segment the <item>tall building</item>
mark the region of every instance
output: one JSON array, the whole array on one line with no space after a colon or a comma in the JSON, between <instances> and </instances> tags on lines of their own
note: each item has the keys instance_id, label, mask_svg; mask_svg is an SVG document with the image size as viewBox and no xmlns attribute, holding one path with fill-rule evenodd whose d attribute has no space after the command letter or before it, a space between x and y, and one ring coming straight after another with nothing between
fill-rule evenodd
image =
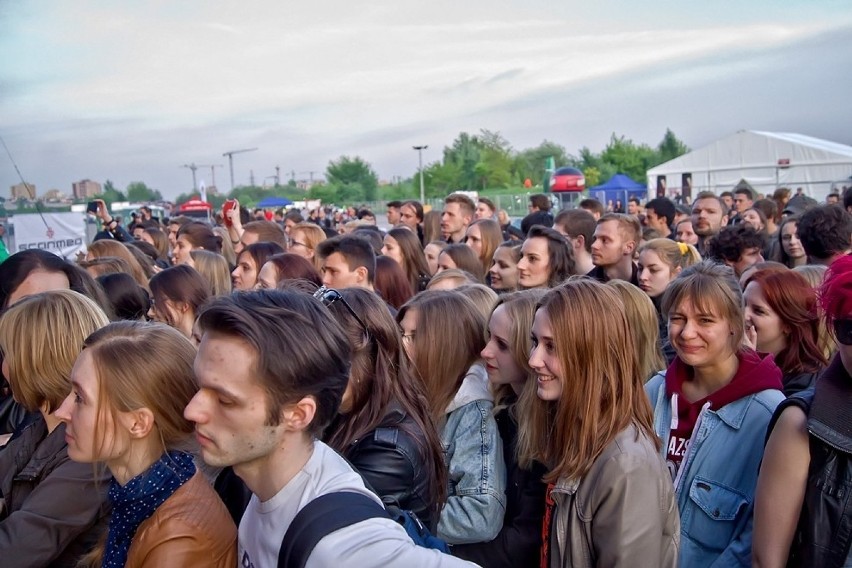
<instances>
[{"instance_id":1,"label":"tall building","mask_svg":"<svg viewBox=\"0 0 852 568\"><path fill-rule=\"evenodd\" d=\"M101 184L88 179L85 179L78 182L74 182L72 185L73 195L75 199L87 199L101 193L102 192L102 188Z\"/></svg>"},{"instance_id":2,"label":"tall building","mask_svg":"<svg viewBox=\"0 0 852 568\"><path fill-rule=\"evenodd\" d=\"M35 199L36 195L36 186L33 184L20 183L10 187L11 196L12 200L23 199Z\"/></svg>"}]
</instances>

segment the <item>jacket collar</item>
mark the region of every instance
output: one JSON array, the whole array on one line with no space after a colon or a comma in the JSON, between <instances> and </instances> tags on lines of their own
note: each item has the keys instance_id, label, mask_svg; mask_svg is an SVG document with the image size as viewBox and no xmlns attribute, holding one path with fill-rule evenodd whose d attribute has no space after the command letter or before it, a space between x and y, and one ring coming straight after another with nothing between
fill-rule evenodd
<instances>
[{"instance_id":1,"label":"jacket collar","mask_svg":"<svg viewBox=\"0 0 852 568\"><path fill-rule=\"evenodd\" d=\"M55 460L60 452L66 452L67 445L65 441L65 424L61 424L48 434L46 424L43 419L39 419L25 429L22 435L23 440L27 447L32 449L26 464L15 477L16 480L30 480L39 479L47 466Z\"/></svg>"}]
</instances>

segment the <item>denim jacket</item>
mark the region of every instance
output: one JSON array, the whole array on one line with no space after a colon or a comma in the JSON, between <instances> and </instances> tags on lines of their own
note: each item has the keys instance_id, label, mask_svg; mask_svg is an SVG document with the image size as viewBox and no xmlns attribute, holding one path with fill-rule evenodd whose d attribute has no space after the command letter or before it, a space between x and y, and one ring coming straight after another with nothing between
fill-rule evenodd
<instances>
[{"instance_id":1,"label":"denim jacket","mask_svg":"<svg viewBox=\"0 0 852 568\"><path fill-rule=\"evenodd\" d=\"M503 524L505 509L506 474L502 443L493 413L492 397L488 389L486 372L481 365L473 365L452 402L448 407L440 434L448 471L449 485L448 498L439 518L437 536L452 544L473 543L493 540L498 534Z\"/></svg>"},{"instance_id":2,"label":"denim jacket","mask_svg":"<svg viewBox=\"0 0 852 568\"><path fill-rule=\"evenodd\" d=\"M680 565L699 568L705 566L724 567L751 566L754 496L767 428L775 408L785 397L780 391L772 389L758 392L730 403L717 410L703 408L694 429L687 452L682 461L675 488L680 513L681 529ZM665 373L659 373L644 386L654 409L654 428L662 443L662 455L665 460L669 439L672 414L671 402L666 392Z\"/></svg>"}]
</instances>

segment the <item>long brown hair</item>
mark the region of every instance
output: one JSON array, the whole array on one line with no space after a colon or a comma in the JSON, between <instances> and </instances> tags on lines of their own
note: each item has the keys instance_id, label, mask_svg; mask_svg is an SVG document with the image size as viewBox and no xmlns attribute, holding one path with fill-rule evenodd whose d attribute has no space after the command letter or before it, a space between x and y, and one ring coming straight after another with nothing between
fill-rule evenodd
<instances>
[{"instance_id":1,"label":"long brown hair","mask_svg":"<svg viewBox=\"0 0 852 568\"><path fill-rule=\"evenodd\" d=\"M404 351L398 327L386 306L377 295L365 289L349 288L340 291L344 299L367 326L366 330L345 307L336 302L329 308L342 325L353 349L349 379L350 404L348 412L334 421L325 435L326 442L339 453L345 453L348 446L377 428L391 404L399 404L415 423L418 431L408 432L419 445L421 457L429 472L431 493L436 499L436 512L439 512L446 498L447 486L447 474L443 459L443 452L436 424L430 412L429 403L423 383L416 377Z\"/></svg>"},{"instance_id":2,"label":"long brown hair","mask_svg":"<svg viewBox=\"0 0 852 568\"><path fill-rule=\"evenodd\" d=\"M546 402L538 398L533 389L525 389L518 413L520 420L518 447L519 462L522 467L531 467L533 460L546 464L550 470L543 480L552 484L560 478L578 479L585 475L604 449L617 435L631 424L659 448L659 441L653 430L653 413L644 389L644 380L630 333L623 302L614 290L599 282L584 277L571 280L547 293L539 307L550 319L557 356L562 368L562 395L558 401Z\"/></svg>"},{"instance_id":3,"label":"long brown hair","mask_svg":"<svg viewBox=\"0 0 852 568\"><path fill-rule=\"evenodd\" d=\"M610 280L606 284L616 290L625 305L625 313L635 345L641 371L645 380L649 379L656 373L666 368L666 362L661 351L657 311L650 297L644 292L629 282L622 280Z\"/></svg>"},{"instance_id":4,"label":"long brown hair","mask_svg":"<svg viewBox=\"0 0 852 568\"><path fill-rule=\"evenodd\" d=\"M409 310L417 311L417 327L413 342L414 351L412 363L425 385L432 415L437 423L442 424L445 418L446 410L459 388L469 368L477 361L485 343L485 326L483 316L469 299L454 291L427 291L419 294L404 305L397 314L397 322L401 322Z\"/></svg>"},{"instance_id":5,"label":"long brown hair","mask_svg":"<svg viewBox=\"0 0 852 568\"><path fill-rule=\"evenodd\" d=\"M484 273L487 274L492 262L493 253L502 242L502 232L498 223L492 219L479 219L472 222L468 229L476 224L479 228L482 245L481 252L479 256L480 261L483 266Z\"/></svg>"},{"instance_id":6,"label":"long brown hair","mask_svg":"<svg viewBox=\"0 0 852 568\"><path fill-rule=\"evenodd\" d=\"M412 289L415 293L419 291L419 285L421 276L425 276L427 280L430 275L429 267L422 247L416 233L407 228L398 227L390 230L387 235L393 238L397 243L399 247L403 261L403 268L411 284Z\"/></svg>"}]
</instances>

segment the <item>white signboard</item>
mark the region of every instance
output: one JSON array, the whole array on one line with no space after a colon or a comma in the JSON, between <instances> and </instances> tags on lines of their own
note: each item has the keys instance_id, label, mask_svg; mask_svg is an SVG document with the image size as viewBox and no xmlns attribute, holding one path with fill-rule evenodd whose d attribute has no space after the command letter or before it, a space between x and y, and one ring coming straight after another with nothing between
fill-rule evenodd
<instances>
[{"instance_id":1,"label":"white signboard","mask_svg":"<svg viewBox=\"0 0 852 568\"><path fill-rule=\"evenodd\" d=\"M15 246L15 252L34 248L43 249L68 259L73 259L77 252L85 247L86 228L85 223L85 214L72 212L64 213L27 214L14 216Z\"/></svg>"}]
</instances>

